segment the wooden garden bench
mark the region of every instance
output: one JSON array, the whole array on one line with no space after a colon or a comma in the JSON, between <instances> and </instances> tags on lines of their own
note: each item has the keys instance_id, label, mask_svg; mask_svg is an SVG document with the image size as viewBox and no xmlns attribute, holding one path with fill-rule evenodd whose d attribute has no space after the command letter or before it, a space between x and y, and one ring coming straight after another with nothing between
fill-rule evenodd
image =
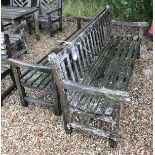
<instances>
[{"instance_id":1,"label":"wooden garden bench","mask_svg":"<svg viewBox=\"0 0 155 155\"><path fill-rule=\"evenodd\" d=\"M64 125L66 133L71 133L72 129L80 129L105 137L109 138L110 145L113 147L117 146L116 139L118 130L121 107L121 101L130 102L130 96L128 90L129 81L132 74L135 59L139 57L140 45L142 34L142 28L148 25L145 23L133 23L117 22L112 20L111 10L109 6L108 6L96 16L93 21L90 22L88 27L84 30L58 54L52 53L49 56L49 60L51 64L51 69L53 77L53 80L56 85L62 106ZM131 27L135 27L139 29L138 35L121 35L112 33L115 25L122 25ZM102 130L100 125L99 127L89 125L78 119L78 122L74 117L75 115L81 116L82 119L89 118L98 121L100 120L106 123L112 124L108 130Z\"/></svg>"},{"instance_id":2,"label":"wooden garden bench","mask_svg":"<svg viewBox=\"0 0 155 155\"><path fill-rule=\"evenodd\" d=\"M72 39L76 37L76 35L80 33L80 32L82 30L78 29L67 38L66 39L66 40L58 45L55 49L51 51L45 56L35 64L23 62L12 58L8 58L6 62L12 66L14 75L16 82L17 87L21 101L21 104L24 106L28 106L28 102L30 102L38 104L45 105L49 106L54 109L54 113L57 115L60 115L61 113L61 109L59 103L59 98L58 98L56 89L52 79L53 77L53 75L51 75L51 69L48 62L48 55L53 52L57 54L60 51L66 46L67 46L65 42L67 41L71 41ZM38 98L27 95L25 88L30 88L36 90L37 92L42 91L47 92L45 93L49 94L52 99L51 100L39 99Z\"/></svg>"}]
</instances>

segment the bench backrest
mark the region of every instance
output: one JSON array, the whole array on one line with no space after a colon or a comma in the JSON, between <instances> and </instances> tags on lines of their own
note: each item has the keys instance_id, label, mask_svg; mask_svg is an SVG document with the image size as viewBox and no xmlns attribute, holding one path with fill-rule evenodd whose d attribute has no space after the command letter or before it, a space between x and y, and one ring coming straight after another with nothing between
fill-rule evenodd
<instances>
[{"instance_id":1,"label":"bench backrest","mask_svg":"<svg viewBox=\"0 0 155 155\"><path fill-rule=\"evenodd\" d=\"M56 15L60 16L59 12L61 12L62 6L62 0L37 0L37 5L39 8L40 14L42 14L42 15L47 13L51 11L53 11L57 14ZM58 10L56 11L55 11L53 10ZM59 10L56 9L61 9Z\"/></svg>"},{"instance_id":2,"label":"bench backrest","mask_svg":"<svg viewBox=\"0 0 155 155\"><path fill-rule=\"evenodd\" d=\"M109 6L107 6L100 14L96 16L96 18L92 20L88 27L81 32L71 43L63 49L63 51L58 54L55 59L53 54L53 59L51 54L50 58L49 56L49 61L54 64L58 67L60 80L63 79L71 80L75 82L82 83L83 83L86 77L91 70L91 69L94 65L97 59L100 55L102 50L111 37L111 31L112 33L111 26L111 10Z\"/></svg>"},{"instance_id":3,"label":"bench backrest","mask_svg":"<svg viewBox=\"0 0 155 155\"><path fill-rule=\"evenodd\" d=\"M21 7L31 7L31 0L10 0L10 6Z\"/></svg>"}]
</instances>

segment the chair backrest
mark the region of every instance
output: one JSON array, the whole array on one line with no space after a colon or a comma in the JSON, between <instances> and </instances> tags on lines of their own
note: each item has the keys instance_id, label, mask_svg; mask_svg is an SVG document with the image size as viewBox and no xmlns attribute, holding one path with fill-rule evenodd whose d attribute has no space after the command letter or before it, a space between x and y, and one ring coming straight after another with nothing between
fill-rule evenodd
<instances>
[{"instance_id":1,"label":"chair backrest","mask_svg":"<svg viewBox=\"0 0 155 155\"><path fill-rule=\"evenodd\" d=\"M61 15L62 7L62 0L37 0L37 5L39 8L40 14L42 14L42 15L47 13L51 11L59 9L59 10L54 12L55 15L59 15L60 16Z\"/></svg>"},{"instance_id":2,"label":"chair backrest","mask_svg":"<svg viewBox=\"0 0 155 155\"><path fill-rule=\"evenodd\" d=\"M11 50L10 42L9 35L3 32L1 32L1 59L4 59L8 57L12 57Z\"/></svg>"},{"instance_id":3,"label":"chair backrest","mask_svg":"<svg viewBox=\"0 0 155 155\"><path fill-rule=\"evenodd\" d=\"M10 6L21 7L31 7L31 0L10 0Z\"/></svg>"},{"instance_id":4,"label":"chair backrest","mask_svg":"<svg viewBox=\"0 0 155 155\"><path fill-rule=\"evenodd\" d=\"M49 55L49 61L53 62L60 69L58 69L60 74L59 76L61 80L64 79L71 80L75 82L83 83L86 77L91 70L100 54L104 54L102 49L105 47L106 43L110 40L112 35L112 32L111 27L112 29L111 22L112 18L111 14L111 10L109 6L107 6L90 24L87 28L78 35L69 45L64 48L62 52L61 52L56 56L57 61L53 60L52 56L50 57Z\"/></svg>"}]
</instances>

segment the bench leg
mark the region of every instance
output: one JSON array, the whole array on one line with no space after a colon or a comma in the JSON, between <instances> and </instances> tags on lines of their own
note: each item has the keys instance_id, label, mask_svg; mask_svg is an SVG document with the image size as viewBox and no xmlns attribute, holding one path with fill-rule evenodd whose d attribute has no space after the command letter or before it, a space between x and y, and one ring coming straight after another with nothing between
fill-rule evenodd
<instances>
[{"instance_id":1,"label":"bench leg","mask_svg":"<svg viewBox=\"0 0 155 155\"><path fill-rule=\"evenodd\" d=\"M51 86L51 94L53 98L54 104L55 104L54 113L56 116L60 116L62 113L60 101L60 97L57 92L57 90L55 84L52 83Z\"/></svg>"},{"instance_id":2,"label":"bench leg","mask_svg":"<svg viewBox=\"0 0 155 155\"><path fill-rule=\"evenodd\" d=\"M24 87L23 88L20 82L20 69L18 67L14 67L13 65L12 69L14 74L14 79L15 77L16 84L18 91L21 101L22 106L27 107L28 105L28 104L24 97L26 96L25 90Z\"/></svg>"},{"instance_id":3,"label":"bench leg","mask_svg":"<svg viewBox=\"0 0 155 155\"><path fill-rule=\"evenodd\" d=\"M64 90L59 89L60 91L59 92L61 96L62 97L60 102L62 103L62 109L63 115L64 127L66 134L71 134L72 132L72 126L71 128L70 124L72 120L71 119L72 113L69 107L69 102L68 104L66 93L65 95Z\"/></svg>"},{"instance_id":4,"label":"bench leg","mask_svg":"<svg viewBox=\"0 0 155 155\"><path fill-rule=\"evenodd\" d=\"M116 113L117 115L113 123L112 124L112 129L111 133L115 133L114 134L110 134L112 135L109 137L109 143L110 147L115 148L117 147L116 135L118 132L119 124L120 116L122 109L122 104L120 104L119 109L117 109Z\"/></svg>"},{"instance_id":5,"label":"bench leg","mask_svg":"<svg viewBox=\"0 0 155 155\"><path fill-rule=\"evenodd\" d=\"M73 129L72 128L69 124L71 123L71 113L64 110L63 114L64 126L66 134L71 134Z\"/></svg>"}]
</instances>

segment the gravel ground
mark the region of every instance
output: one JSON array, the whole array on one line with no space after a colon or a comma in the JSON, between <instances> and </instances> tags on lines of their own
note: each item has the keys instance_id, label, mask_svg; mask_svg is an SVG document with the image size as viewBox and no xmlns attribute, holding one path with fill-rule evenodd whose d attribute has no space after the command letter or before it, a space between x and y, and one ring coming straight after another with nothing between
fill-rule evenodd
<instances>
[{"instance_id":1,"label":"gravel ground","mask_svg":"<svg viewBox=\"0 0 155 155\"><path fill-rule=\"evenodd\" d=\"M30 103L27 109L21 106L17 91L14 92L4 100L4 105L1 109L1 155L56 155L54 154L62 155L98 155L144 155L152 155L152 127L153 129L152 120L153 105L152 82L153 77L152 68L152 60L153 54L152 47L152 43L145 39L144 38L141 48L141 58L136 61L134 70L129 89L133 97L133 100L131 104L125 104L121 117L120 126L120 133L122 136L118 140L118 146L115 150L110 148L106 139L97 136L82 132L74 132L70 135L66 135L64 130L62 117L57 117L52 114L50 108L44 107ZM29 54L22 56L20 59L30 62L36 62L52 48L56 46L60 40L62 40L72 32L75 28L75 23L69 22L65 22L64 25L63 33L58 33L52 38L49 37L49 33L43 31L41 34L41 40L36 42L33 35L27 40L29 49ZM6 78L6 83L9 83Z\"/></svg>"}]
</instances>

